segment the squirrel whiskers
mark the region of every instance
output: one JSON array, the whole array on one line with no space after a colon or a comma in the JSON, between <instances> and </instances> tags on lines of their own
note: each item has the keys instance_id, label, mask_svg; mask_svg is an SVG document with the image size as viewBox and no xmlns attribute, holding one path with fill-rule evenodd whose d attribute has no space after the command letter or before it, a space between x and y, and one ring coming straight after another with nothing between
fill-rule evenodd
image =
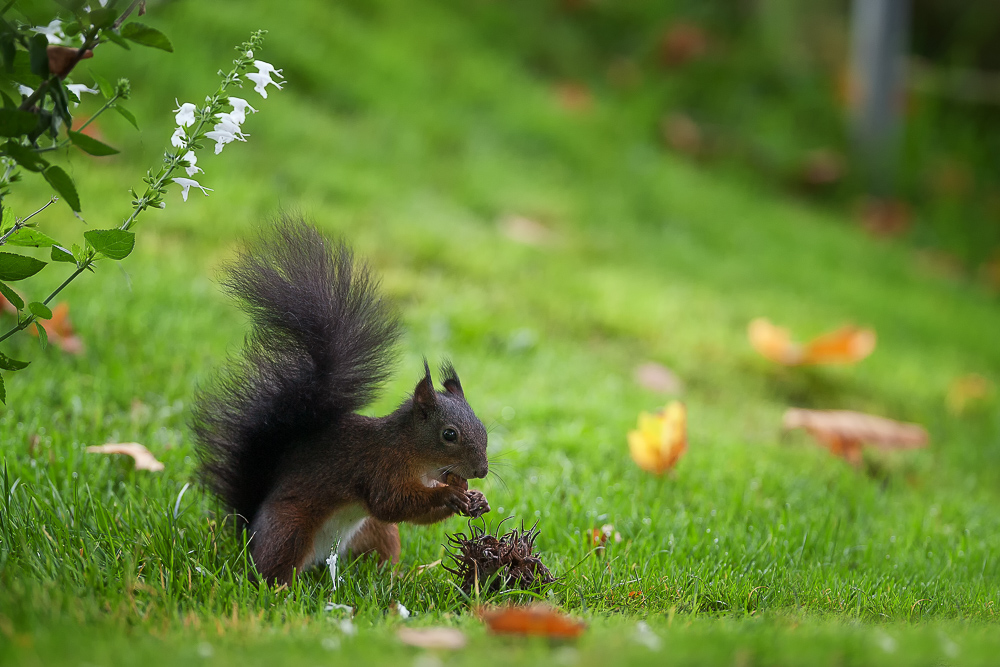
<instances>
[{"instance_id":1,"label":"squirrel whiskers","mask_svg":"<svg viewBox=\"0 0 1000 667\"><path fill-rule=\"evenodd\" d=\"M400 329L397 319L379 293L377 280L344 243L329 239L300 219L284 218L260 235L225 270L224 288L249 316L251 326L241 356L231 360L210 385L197 394L192 421L204 483L224 501L253 535L249 548L257 569L267 580L288 583L297 571L326 560L332 550L355 554L374 552L384 561L397 562L400 550L397 522L433 523L458 513L477 516L490 509L481 492L468 490L467 479L488 475L487 432L467 402L458 375L449 363L442 367L443 391L435 391L428 365L413 392L393 413L376 419L356 413L371 401L389 374Z\"/></svg>"}]
</instances>

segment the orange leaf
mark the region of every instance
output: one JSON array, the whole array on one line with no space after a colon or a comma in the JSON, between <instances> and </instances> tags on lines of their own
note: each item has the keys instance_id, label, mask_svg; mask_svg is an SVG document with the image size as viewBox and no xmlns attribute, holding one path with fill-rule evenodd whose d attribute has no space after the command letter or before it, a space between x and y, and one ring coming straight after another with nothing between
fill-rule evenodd
<instances>
[{"instance_id":1,"label":"orange leaf","mask_svg":"<svg viewBox=\"0 0 1000 667\"><path fill-rule=\"evenodd\" d=\"M156 459L150 451L144 446L138 443L109 443L101 446L90 446L85 449L89 453L118 454L124 454L130 456L135 460L135 470L147 470L155 472L164 470L164 464Z\"/></svg>"},{"instance_id":2,"label":"orange leaf","mask_svg":"<svg viewBox=\"0 0 1000 667\"><path fill-rule=\"evenodd\" d=\"M848 325L829 333L822 335L805 345L793 341L788 329L776 326L764 318L756 318L748 325L748 339L757 352L773 362L788 366L807 365L842 364L854 363L863 359L872 353L876 344L876 335L874 330L860 328Z\"/></svg>"},{"instance_id":3,"label":"orange leaf","mask_svg":"<svg viewBox=\"0 0 1000 667\"><path fill-rule=\"evenodd\" d=\"M403 643L420 648L431 649L444 649L457 650L463 648L466 644L466 637L461 631L455 628L443 627L413 628L404 627L397 631L397 636Z\"/></svg>"},{"instance_id":4,"label":"orange leaf","mask_svg":"<svg viewBox=\"0 0 1000 667\"><path fill-rule=\"evenodd\" d=\"M46 331L49 341L67 353L77 355L83 352L84 346L81 339L76 335L69 317L69 305L65 301L55 306L52 310L53 315L51 319L37 321ZM36 329L30 329L33 335L38 336Z\"/></svg>"},{"instance_id":5,"label":"orange leaf","mask_svg":"<svg viewBox=\"0 0 1000 667\"><path fill-rule=\"evenodd\" d=\"M627 435L631 457L643 469L660 475L675 466L679 459L686 450L686 409L683 403L673 401L655 415L644 412L639 414L637 430L629 431Z\"/></svg>"},{"instance_id":6,"label":"orange leaf","mask_svg":"<svg viewBox=\"0 0 1000 667\"><path fill-rule=\"evenodd\" d=\"M887 450L920 448L926 446L929 438L926 430L918 424L904 423L877 416L850 411L825 411L789 408L783 416L784 429L803 428L834 454L856 465L860 465L863 444Z\"/></svg>"},{"instance_id":7,"label":"orange leaf","mask_svg":"<svg viewBox=\"0 0 1000 667\"><path fill-rule=\"evenodd\" d=\"M546 605L534 605L530 606L507 607L485 610L480 613L481 617L493 633L541 636L566 639L575 638L582 634L586 628L586 624L571 618Z\"/></svg>"}]
</instances>

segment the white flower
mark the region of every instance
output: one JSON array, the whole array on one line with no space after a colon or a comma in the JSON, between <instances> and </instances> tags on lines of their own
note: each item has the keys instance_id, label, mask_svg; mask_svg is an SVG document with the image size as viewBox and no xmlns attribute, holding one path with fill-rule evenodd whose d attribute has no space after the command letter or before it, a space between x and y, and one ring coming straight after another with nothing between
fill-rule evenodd
<instances>
[{"instance_id":1,"label":"white flower","mask_svg":"<svg viewBox=\"0 0 1000 667\"><path fill-rule=\"evenodd\" d=\"M215 150L215 154L220 154L225 145L237 139L245 141L245 135L239 133L238 127L235 132L230 129L233 126L220 123L214 126L213 131L205 133L205 137L216 142Z\"/></svg>"},{"instance_id":2,"label":"white flower","mask_svg":"<svg viewBox=\"0 0 1000 667\"><path fill-rule=\"evenodd\" d=\"M186 202L187 200L189 190L192 186L201 189L206 196L213 190L202 186L196 181L192 179L179 177L171 180L182 187L182 200Z\"/></svg>"},{"instance_id":3,"label":"white flower","mask_svg":"<svg viewBox=\"0 0 1000 667\"><path fill-rule=\"evenodd\" d=\"M273 80L272 75L276 76L283 79L282 70L275 69L271 64L255 59L254 64L258 69L258 73L247 73L245 76L256 84L254 90L260 94L263 98L267 99L267 93L266 86L270 84L281 90L282 86L277 82Z\"/></svg>"},{"instance_id":4,"label":"white flower","mask_svg":"<svg viewBox=\"0 0 1000 667\"><path fill-rule=\"evenodd\" d=\"M194 124L196 107L193 103L185 103L180 105L178 109L175 109L176 114L175 119L178 125L184 127L188 127Z\"/></svg>"},{"instance_id":5,"label":"white flower","mask_svg":"<svg viewBox=\"0 0 1000 667\"><path fill-rule=\"evenodd\" d=\"M212 128L217 131L223 131L232 133L237 140L246 141L247 135L242 132L238 121L232 114L226 113L220 113L216 116L221 120Z\"/></svg>"},{"instance_id":6,"label":"white flower","mask_svg":"<svg viewBox=\"0 0 1000 667\"><path fill-rule=\"evenodd\" d=\"M34 92L33 88L18 84L18 90L20 94L26 97L30 97Z\"/></svg>"},{"instance_id":7,"label":"white flower","mask_svg":"<svg viewBox=\"0 0 1000 667\"><path fill-rule=\"evenodd\" d=\"M249 58L253 58L254 55L252 50L247 50L245 54L246 57Z\"/></svg>"},{"instance_id":8,"label":"white flower","mask_svg":"<svg viewBox=\"0 0 1000 667\"><path fill-rule=\"evenodd\" d=\"M254 60L254 66L258 68L258 69L261 74L276 74L279 78L283 78L282 70L274 68L271 64L260 60Z\"/></svg>"},{"instance_id":9,"label":"white flower","mask_svg":"<svg viewBox=\"0 0 1000 667\"><path fill-rule=\"evenodd\" d=\"M98 94L99 90L92 89L83 84L67 84L64 86L78 98L80 97L83 92L94 94Z\"/></svg>"},{"instance_id":10,"label":"white flower","mask_svg":"<svg viewBox=\"0 0 1000 667\"><path fill-rule=\"evenodd\" d=\"M187 136L183 127L177 127L171 138L171 143L174 147L183 148L187 146Z\"/></svg>"},{"instance_id":11,"label":"white flower","mask_svg":"<svg viewBox=\"0 0 1000 667\"><path fill-rule=\"evenodd\" d=\"M181 159L188 162L188 166L185 169L188 176L193 176L198 172L204 173L202 169L196 166L197 158L193 151L188 151Z\"/></svg>"},{"instance_id":12,"label":"white flower","mask_svg":"<svg viewBox=\"0 0 1000 667\"><path fill-rule=\"evenodd\" d=\"M45 27L35 27L31 29L38 34L44 34L50 44L58 44L65 40L65 36L62 30L62 21L59 19L54 19Z\"/></svg>"},{"instance_id":13,"label":"white flower","mask_svg":"<svg viewBox=\"0 0 1000 667\"><path fill-rule=\"evenodd\" d=\"M244 99L236 97L230 97L228 101L233 108L233 112L229 115L240 125L245 122L246 112L256 113L257 111Z\"/></svg>"}]
</instances>

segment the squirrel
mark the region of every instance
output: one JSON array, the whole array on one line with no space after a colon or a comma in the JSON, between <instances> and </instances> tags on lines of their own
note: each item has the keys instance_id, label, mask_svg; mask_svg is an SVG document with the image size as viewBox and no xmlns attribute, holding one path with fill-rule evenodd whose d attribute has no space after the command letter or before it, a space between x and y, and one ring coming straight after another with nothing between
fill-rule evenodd
<instances>
[{"instance_id":1,"label":"squirrel","mask_svg":"<svg viewBox=\"0 0 1000 667\"><path fill-rule=\"evenodd\" d=\"M401 552L397 523L431 524L457 514L476 517L490 510L483 493L468 489L467 479L487 476L487 431L466 400L459 377L450 363L442 365L443 391L436 391L425 358L423 375L411 395L393 413L377 418L358 414L389 374L401 325L379 293L379 283L365 263L356 260L347 244L328 238L300 218L283 217L251 243L223 271L222 286L248 315L251 323L240 357L231 358L210 384L197 392L192 419L202 481L232 510L239 525L249 532L249 550L258 573L268 582L287 583L311 565L323 563L334 552L352 556L374 552L381 562L397 563Z\"/></svg>"}]
</instances>

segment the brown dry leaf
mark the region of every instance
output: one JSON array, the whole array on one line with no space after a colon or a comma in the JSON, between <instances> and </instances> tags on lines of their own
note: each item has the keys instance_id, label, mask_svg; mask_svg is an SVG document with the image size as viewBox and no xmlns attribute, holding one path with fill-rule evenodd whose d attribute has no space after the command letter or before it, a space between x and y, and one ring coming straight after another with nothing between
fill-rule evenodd
<instances>
[{"instance_id":1,"label":"brown dry leaf","mask_svg":"<svg viewBox=\"0 0 1000 667\"><path fill-rule=\"evenodd\" d=\"M841 154L829 149L818 149L808 153L803 161L800 172L800 181L807 186L817 188L834 185L841 181L845 172L845 160Z\"/></svg>"},{"instance_id":2,"label":"brown dry leaf","mask_svg":"<svg viewBox=\"0 0 1000 667\"><path fill-rule=\"evenodd\" d=\"M556 239L555 233L543 224L533 219L519 215L509 215L502 217L498 224L502 234L509 239L522 244L536 246L545 246L553 244Z\"/></svg>"},{"instance_id":3,"label":"brown dry leaf","mask_svg":"<svg viewBox=\"0 0 1000 667\"><path fill-rule=\"evenodd\" d=\"M79 49L75 48L55 45L48 45L47 52L50 72L57 75L61 78L65 78L70 72L76 64L76 55ZM94 57L92 50L86 50L80 59L86 59Z\"/></svg>"},{"instance_id":4,"label":"brown dry leaf","mask_svg":"<svg viewBox=\"0 0 1000 667\"><path fill-rule=\"evenodd\" d=\"M570 617L546 605L533 605L529 606L514 606L481 610L480 616L492 632L500 634L511 634L541 636L562 639L571 639L580 636L586 628L586 624Z\"/></svg>"},{"instance_id":5,"label":"brown dry leaf","mask_svg":"<svg viewBox=\"0 0 1000 667\"><path fill-rule=\"evenodd\" d=\"M704 30L696 24L682 21L673 24L665 32L661 40L659 52L660 61L663 66L669 68L675 68L680 67L705 55L708 49L708 39Z\"/></svg>"},{"instance_id":6,"label":"brown dry leaf","mask_svg":"<svg viewBox=\"0 0 1000 667\"><path fill-rule=\"evenodd\" d=\"M748 325L748 338L755 350L769 360L786 366L848 364L857 362L867 357L874 351L877 339L874 330L847 325L823 335L804 345L793 341L789 329L775 325L765 318L756 318Z\"/></svg>"},{"instance_id":7,"label":"brown dry leaf","mask_svg":"<svg viewBox=\"0 0 1000 667\"><path fill-rule=\"evenodd\" d=\"M662 410L654 414L643 412L639 415L637 429L628 432L627 436L631 458L643 469L656 474L660 474L674 467L687 449L686 424L686 409L683 403L672 401Z\"/></svg>"},{"instance_id":8,"label":"brown dry leaf","mask_svg":"<svg viewBox=\"0 0 1000 667\"><path fill-rule=\"evenodd\" d=\"M796 408L788 408L783 417L784 429L803 428L834 454L857 466L862 463L862 446L867 445L885 450L921 448L927 445L929 437L927 431L918 424L899 422L882 417L850 411L837 410L825 411Z\"/></svg>"},{"instance_id":9,"label":"brown dry leaf","mask_svg":"<svg viewBox=\"0 0 1000 667\"><path fill-rule=\"evenodd\" d=\"M993 385L987 378L977 374L969 374L957 378L950 384L946 399L946 404L950 412L955 415L960 415L972 408L989 400L995 392Z\"/></svg>"},{"instance_id":10,"label":"brown dry leaf","mask_svg":"<svg viewBox=\"0 0 1000 667\"><path fill-rule=\"evenodd\" d=\"M897 237L903 234L910 228L912 220L912 212L908 204L900 200L870 198L860 203L858 214L863 228L873 236L881 238L890 238Z\"/></svg>"},{"instance_id":11,"label":"brown dry leaf","mask_svg":"<svg viewBox=\"0 0 1000 667\"><path fill-rule=\"evenodd\" d=\"M433 649L456 650L464 648L467 642L466 635L456 628L442 627L412 628L405 627L397 630L397 636L399 640L408 645L426 649Z\"/></svg>"},{"instance_id":12,"label":"brown dry leaf","mask_svg":"<svg viewBox=\"0 0 1000 667\"><path fill-rule=\"evenodd\" d=\"M164 470L164 464L156 459L152 453L142 444L134 443L110 443L99 446L88 446L85 450L89 453L116 454L122 454L130 456L135 460L135 470L146 470L157 472Z\"/></svg>"},{"instance_id":13,"label":"brown dry leaf","mask_svg":"<svg viewBox=\"0 0 1000 667\"><path fill-rule=\"evenodd\" d=\"M676 151L696 158L701 154L703 147L703 138L701 129L693 119L682 113L676 112L668 115L661 121L661 129L662 135L668 147Z\"/></svg>"},{"instance_id":14,"label":"brown dry leaf","mask_svg":"<svg viewBox=\"0 0 1000 667\"><path fill-rule=\"evenodd\" d=\"M583 113L589 111L593 106L593 96L590 90L585 85L574 82L563 82L554 86L554 92L558 105L564 110L573 113Z\"/></svg>"},{"instance_id":15,"label":"brown dry leaf","mask_svg":"<svg viewBox=\"0 0 1000 667\"><path fill-rule=\"evenodd\" d=\"M634 374L634 379L636 383L645 388L659 393L676 395L683 392L683 382L670 370L664 366L655 362L646 362L636 367Z\"/></svg>"}]
</instances>

